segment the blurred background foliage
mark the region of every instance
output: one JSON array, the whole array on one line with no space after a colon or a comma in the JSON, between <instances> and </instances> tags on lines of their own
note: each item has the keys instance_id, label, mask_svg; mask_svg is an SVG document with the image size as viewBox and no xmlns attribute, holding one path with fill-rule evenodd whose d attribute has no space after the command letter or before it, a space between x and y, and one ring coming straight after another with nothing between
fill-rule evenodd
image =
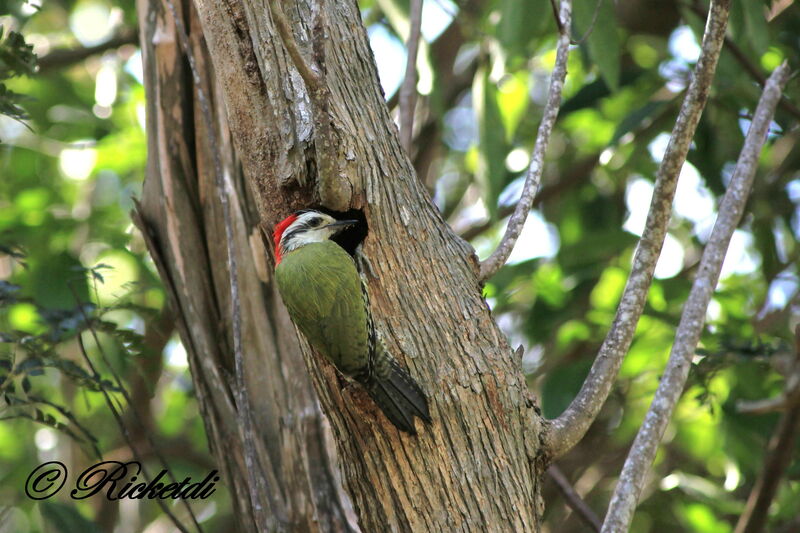
<instances>
[{"instance_id":1,"label":"blurred background foliage","mask_svg":"<svg viewBox=\"0 0 800 533\"><path fill-rule=\"evenodd\" d=\"M104 497L75 502L63 495L46 503L28 500L22 491L29 472L41 462L59 459L76 472L103 458L133 458L101 392L105 388L152 471L161 468L146 439L150 435L176 476L201 479L213 469L185 357L153 265L128 215L145 175L144 93L133 0L0 1L0 234L0 531L17 532L100 530L123 532L172 530L162 510L151 501L108 502ZM547 417L557 416L578 390L612 320L646 216L654 176L699 51L707 1L606 0L601 3L576 1L572 51L563 105L548 153L542 188L511 260L487 285L484 292L498 322L515 345L524 346L523 367ZM721 533L731 531L764 464L765 451L781 414L742 411L741 403L779 396L797 367L793 331L800 313L798 273L800 213L799 85L793 81L779 106L745 218L733 239L690 380L660 452L633 526L635 532L671 530ZM554 61L555 25L549 0L424 0L413 164L446 219L484 258L498 242L522 184ZM800 10L793 0L733 2L729 32L709 101L680 180L672 222L643 317L613 395L585 440L559 464L580 495L602 516L624 457L657 385L691 281L765 76L784 59L800 66ZM394 109L405 58L409 3L403 0L360 0L388 104ZM800 461L796 458L786 471L770 511L768 531L800 530ZM224 487L211 498L192 504L206 531L229 530L232 512ZM584 531L584 527L549 481L546 487L546 531ZM89 367L78 342L79 334L98 373ZM122 396L122 387L129 393L139 415L135 416ZM174 507L175 515L187 522L184 508Z\"/></svg>"}]
</instances>

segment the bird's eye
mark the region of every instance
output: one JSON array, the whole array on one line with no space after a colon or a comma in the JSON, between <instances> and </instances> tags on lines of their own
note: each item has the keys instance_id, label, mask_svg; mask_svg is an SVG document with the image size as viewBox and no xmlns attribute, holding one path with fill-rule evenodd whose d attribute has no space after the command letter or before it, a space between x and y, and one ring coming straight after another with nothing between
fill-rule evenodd
<instances>
[{"instance_id":1,"label":"bird's eye","mask_svg":"<svg viewBox=\"0 0 800 533\"><path fill-rule=\"evenodd\" d=\"M322 221L322 219L318 217L315 217L308 220L308 225L311 227L317 227Z\"/></svg>"}]
</instances>

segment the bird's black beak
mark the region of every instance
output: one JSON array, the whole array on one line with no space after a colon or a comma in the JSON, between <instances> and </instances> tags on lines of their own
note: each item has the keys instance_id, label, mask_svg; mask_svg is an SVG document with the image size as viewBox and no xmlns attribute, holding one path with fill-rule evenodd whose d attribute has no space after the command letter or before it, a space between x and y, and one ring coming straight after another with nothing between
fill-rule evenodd
<instances>
[{"instance_id":1,"label":"bird's black beak","mask_svg":"<svg viewBox=\"0 0 800 533\"><path fill-rule=\"evenodd\" d=\"M327 228L336 228L336 232L347 227L352 226L360 222L357 220L336 220L338 221L328 224Z\"/></svg>"}]
</instances>

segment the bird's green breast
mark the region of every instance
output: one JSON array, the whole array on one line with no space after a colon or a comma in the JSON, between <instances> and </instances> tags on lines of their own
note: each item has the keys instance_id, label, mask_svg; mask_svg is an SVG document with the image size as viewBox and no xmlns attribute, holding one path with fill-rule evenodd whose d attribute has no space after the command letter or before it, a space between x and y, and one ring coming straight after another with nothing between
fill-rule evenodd
<instances>
[{"instance_id":1,"label":"bird's green breast","mask_svg":"<svg viewBox=\"0 0 800 533\"><path fill-rule=\"evenodd\" d=\"M293 321L308 340L317 350L328 357L339 370L348 375L355 374L367 364L369 354L367 313L359 276L353 260L342 248L332 241L324 241L305 245L285 254L276 268L275 273L279 291Z\"/></svg>"}]
</instances>

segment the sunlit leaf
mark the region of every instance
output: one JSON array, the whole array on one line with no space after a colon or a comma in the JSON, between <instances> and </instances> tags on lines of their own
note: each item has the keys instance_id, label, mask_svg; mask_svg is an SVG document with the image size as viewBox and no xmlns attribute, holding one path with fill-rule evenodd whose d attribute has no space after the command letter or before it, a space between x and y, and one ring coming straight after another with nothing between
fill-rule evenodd
<instances>
[{"instance_id":1,"label":"sunlit leaf","mask_svg":"<svg viewBox=\"0 0 800 533\"><path fill-rule=\"evenodd\" d=\"M597 0L595 1L580 1L574 3L575 28L581 37L587 34L586 43L592 62L598 66L599 71L607 85L613 92L619 88L621 50L617 33L617 26L612 0Z\"/></svg>"},{"instance_id":2,"label":"sunlit leaf","mask_svg":"<svg viewBox=\"0 0 800 533\"><path fill-rule=\"evenodd\" d=\"M484 191L485 203L491 217L495 218L497 214L497 201L500 194L507 183L507 171L505 167L505 157L508 151L508 147L503 134L504 129L502 116L498 103L498 93L496 85L491 81L488 70L482 69L476 74L473 85L473 105L478 119L479 138L477 175Z\"/></svg>"}]
</instances>

